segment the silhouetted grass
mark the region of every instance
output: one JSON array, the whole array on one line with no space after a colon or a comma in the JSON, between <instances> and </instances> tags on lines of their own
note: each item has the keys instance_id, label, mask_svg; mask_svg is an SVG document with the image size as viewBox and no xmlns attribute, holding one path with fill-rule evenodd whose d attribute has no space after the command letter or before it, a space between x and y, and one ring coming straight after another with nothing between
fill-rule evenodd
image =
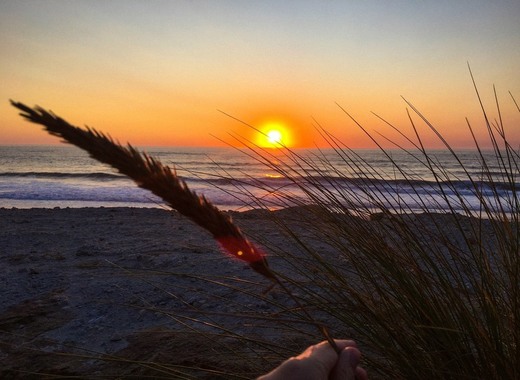
<instances>
[{"instance_id":1,"label":"silhouetted grass","mask_svg":"<svg viewBox=\"0 0 520 380\"><path fill-rule=\"evenodd\" d=\"M279 288L264 295L265 284L252 279L206 275L194 276L201 283L200 294L225 303L215 292L216 288L228 290L261 302L266 312L259 312L257 306L239 305L228 316L245 321L257 329L258 334L237 332L221 318L221 314L196 307L189 316L150 305L154 312L166 313L193 334L212 340L218 339L223 357L232 357L240 366L217 369L213 366L205 369L208 378L247 378L261 374L306 345L323 338L312 328L314 318L331 328L333 337L357 339L372 378L419 379L515 379L520 377L520 262L519 153L508 139L497 99L497 119L492 121L485 107L481 105L490 151L485 150L475 136L472 125L467 121L469 135L474 137L474 160L482 169L480 178L473 178L466 168L467 162L412 104L407 101L413 134L409 137L394 125L404 144L396 143L394 147L422 168L421 175L410 171L394 158L395 151L384 149L377 138L367 132L392 169L392 173L382 172L356 151L350 149L318 124L317 128L335 154L334 158L320 151L311 156L283 147L276 154L243 141L245 152L293 183L305 196L297 197L287 189L257 183L258 187L276 195L278 212L263 213L284 237L280 244L253 230L250 235L269 249L273 273L296 289L297 301L278 296ZM417 120L437 136L458 166L457 179L467 181L467 191L479 200L480 207L476 211L453 183L453 176L433 152L425 148ZM408 204L399 193L384 192L374 181L393 187L392 175L411 184L422 180L435 197L425 200L421 186L412 187L414 204ZM204 369L201 361L187 367L146 362L140 363L146 370L155 369L165 375L190 377ZM345 169L358 173L359 181L350 187L345 185ZM260 208L272 208L274 204L252 197L250 203ZM145 158L147 166L162 168L152 159ZM277 333L270 337L260 334L265 329ZM251 195L244 186L236 191ZM363 130L353 117L345 110L346 115ZM151 177L149 188L157 186Z\"/></svg>"},{"instance_id":2,"label":"silhouetted grass","mask_svg":"<svg viewBox=\"0 0 520 380\"><path fill-rule=\"evenodd\" d=\"M382 190L381 181L392 187L388 172L383 173L355 151L350 149L321 127L317 127L335 153L334 159L329 155L302 156L296 151L284 148L284 159L271 164L270 152L248 144L249 151L298 187L306 195L295 202L295 195L280 189L268 189L277 193L279 207L300 204L306 212L299 220L297 229L283 217L275 217L278 223L299 246L301 257L288 250L281 254L301 279L292 281L300 289L306 304L327 314L335 336L350 332L360 345L371 373L385 378L422 379L517 379L520 375L520 244L519 153L508 139L497 99L497 120L491 121L487 110L481 105L490 150L483 149L475 137L472 125L467 121L469 134L474 140L473 164L481 166L481 178L473 178L465 167L469 162L457 153L431 123L410 103L409 119L413 129L413 136L400 135L411 148L396 147L419 167L424 178L410 171L393 158L396 150L385 150L374 136L370 136L403 183L422 180L435 197L426 199L420 186L413 187L414 205L407 204L398 194ZM457 165L457 178L445 168L433 152L425 148L416 118L437 136ZM454 179L468 182L466 192L477 198L480 204L478 211L467 202L467 195L452 183ZM343 180L345 168L362 174L357 184L349 188ZM362 129L355 119L345 111L348 117ZM324 253L316 241L327 247ZM306 238L296 231L305 231ZM379 185L371 186L376 179Z\"/></svg>"}]
</instances>

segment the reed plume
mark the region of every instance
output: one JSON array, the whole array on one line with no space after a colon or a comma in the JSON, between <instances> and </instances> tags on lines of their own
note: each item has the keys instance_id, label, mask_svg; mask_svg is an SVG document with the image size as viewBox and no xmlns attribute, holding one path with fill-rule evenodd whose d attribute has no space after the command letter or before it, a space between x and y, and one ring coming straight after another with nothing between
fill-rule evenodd
<instances>
[{"instance_id":1,"label":"reed plume","mask_svg":"<svg viewBox=\"0 0 520 380\"><path fill-rule=\"evenodd\" d=\"M88 152L91 157L101 162L108 164L133 180L140 187L148 190L165 201L169 206L211 233L226 252L239 259L248 263L251 268L265 277L276 282L274 275L268 266L265 253L249 241L230 218L205 198L190 190L184 181L177 176L176 171L145 153L139 151L129 144L125 147L115 141L109 136L90 127L83 129L72 125L56 115L37 106L33 108L29 107L22 103L11 100L12 105L23 112L19 114L30 122L42 125L46 131L55 136L62 138L64 142L72 144Z\"/></svg>"},{"instance_id":2,"label":"reed plume","mask_svg":"<svg viewBox=\"0 0 520 380\"><path fill-rule=\"evenodd\" d=\"M224 250L233 256L248 263L252 269L281 287L295 302L311 323L315 325L335 350L339 353L338 348L325 326L315 321L294 295L273 272L268 265L265 253L249 241L232 221L230 217L225 214L204 197L190 190L185 182L177 176L176 171L145 153L139 151L129 144L125 147L103 133L89 127L83 129L72 125L56 115L38 106L32 108L22 103L11 100L12 105L22 111L20 115L30 122L42 125L46 131L55 136L62 138L64 142L72 144L88 152L91 157L99 161L107 164L134 180L139 187L146 189L164 200L169 206L211 233Z\"/></svg>"}]
</instances>

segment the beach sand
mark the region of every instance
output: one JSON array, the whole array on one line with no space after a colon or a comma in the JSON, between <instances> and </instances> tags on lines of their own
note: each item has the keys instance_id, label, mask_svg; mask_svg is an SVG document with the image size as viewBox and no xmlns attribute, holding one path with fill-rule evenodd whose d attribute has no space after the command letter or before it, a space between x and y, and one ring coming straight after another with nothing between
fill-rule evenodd
<instances>
[{"instance_id":1,"label":"beach sand","mask_svg":"<svg viewBox=\"0 0 520 380\"><path fill-rule=\"evenodd\" d=\"M231 350L235 349L229 339L220 341L223 330L212 326L221 324L235 333L274 341L283 337L283 331L266 322L259 326L246 317L238 319L232 314L267 315L274 309L269 301L276 302L286 296L275 290L269 293L266 301L257 296L270 285L269 281L250 269L248 265L235 259L226 257L208 233L176 213L160 209L126 208L84 208L80 209L0 209L0 277L2 292L0 303L0 377L27 377L31 373L45 373L82 376L100 374L126 375L143 373L142 366L114 361L93 360L101 356L186 365L199 365L207 359L207 368L237 365L223 353L224 344ZM265 212L232 213L235 221L245 232L252 231L275 244L286 244L283 237L269 220ZM258 365L243 370L253 373L262 367ZM207 335L190 333L192 328L201 331Z\"/></svg>"},{"instance_id":2,"label":"beach sand","mask_svg":"<svg viewBox=\"0 0 520 380\"><path fill-rule=\"evenodd\" d=\"M93 377L100 375L118 377L156 375L161 373L137 362L153 362L176 365L203 367L213 370L236 368L247 377L257 375L310 344L323 339L314 325L300 330L313 332L294 337L294 329L284 329L282 323L268 319L280 310L277 305L287 303L289 297L278 288L262 295L271 283L240 261L225 256L209 234L177 213L161 209L127 208L83 208L79 209L0 209L0 279L2 296L0 300L0 378L42 378L43 373L68 376ZM232 213L233 219L248 236L292 252L296 250L267 211L253 210L248 212ZM233 335L280 344L288 349L285 357L265 351L265 362L235 359L233 352L245 353L248 349L243 341L233 340ZM297 214L297 210L282 210L275 213L287 223L292 220L309 222L310 215ZM268 257L272 267L287 274L290 270L276 253ZM307 230L295 221L290 230L305 237ZM318 250L326 256L329 248L318 241L313 241ZM200 373L199 378L220 378L215 374ZM370 223L385 223L383 219L375 217ZM409 221L415 224L420 216L414 216ZM341 331L341 337L348 337L348 331ZM255 357L263 357L263 353L256 351Z\"/></svg>"}]
</instances>

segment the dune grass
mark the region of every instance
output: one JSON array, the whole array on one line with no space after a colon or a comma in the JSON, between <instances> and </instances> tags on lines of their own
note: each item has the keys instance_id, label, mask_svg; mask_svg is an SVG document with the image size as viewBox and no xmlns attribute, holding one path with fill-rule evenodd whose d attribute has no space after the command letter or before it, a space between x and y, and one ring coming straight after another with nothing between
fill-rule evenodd
<instances>
[{"instance_id":1,"label":"dune grass","mask_svg":"<svg viewBox=\"0 0 520 380\"><path fill-rule=\"evenodd\" d=\"M520 307L520 201L518 193L520 174L519 152L508 139L497 99L496 105L497 119L491 122L487 109L480 103L491 149L486 151L474 137L473 163L481 167L481 178L472 178L466 168L469 162L453 149L432 124L410 103L409 119L414 131L412 138L399 133L412 148L396 147L422 168L423 178L401 166L393 157L393 150L385 150L376 138L371 137L397 175L405 182L422 180L437 197L425 199L420 188L414 187L413 206L400 199L400 194L384 192L380 186L370 186L374 180L386 181L389 173L381 173L355 151L350 149L318 126L321 133L335 151L334 162L327 155L301 156L296 151L286 150L284 162L271 165L281 175L292 180L306 196L299 201L308 214L300 219L300 228L312 236L311 240L325 243L335 255L328 257L313 244L292 233L292 227L282 218L277 218L279 225L298 243L305 258L295 256L289 251L283 253L285 259L303 279L292 284L300 288L306 303L332 317L333 334L350 332L359 342L372 375L398 379L517 379L520 375ZM457 178L445 168L434 152L425 149L416 119L435 134L458 165ZM465 194L451 183L453 179L466 181L469 193L481 202L478 211L471 207ZM342 167L364 174L359 183L351 188L344 186ZM279 206L294 205L295 196L280 189L268 189L278 193ZM269 153L248 144L251 153L269 165ZM475 137L473 127L467 122L469 135ZM361 125L345 111L348 117L362 129ZM448 209L440 215L436 209Z\"/></svg>"},{"instance_id":2,"label":"dune grass","mask_svg":"<svg viewBox=\"0 0 520 380\"><path fill-rule=\"evenodd\" d=\"M269 305L269 311L261 314L253 307L235 315L257 326L259 330L276 326L282 339L270 339L236 332L219 322L217 314L198 310L207 317L194 317L163 311L186 326L191 333L222 341L221 354L230 356L247 368L206 369L209 378L248 378L261 374L309 343L324 339L309 321L308 312L331 329L334 337L351 337L357 340L364 355L364 365L372 378L415 379L515 379L520 377L520 263L519 152L508 139L497 99L496 105L497 119L492 121L482 103L483 120L492 150L488 151L474 138L473 162L481 166L482 178L472 178L465 168L467 161L459 154L412 104L408 103L412 135L406 136L399 127L394 127L411 149L397 143L395 147L423 168L424 184L437 193L434 199L424 199L420 187L414 187L414 205L407 204L400 194L381 191L381 186L370 186L375 181L389 181L389 173L382 173L360 154L350 149L318 125L317 129L335 152L334 161L326 154L305 155L282 147L283 159L274 158L270 152L244 142L245 152L289 180L306 195L300 199L284 188L270 188L259 182L258 187L277 195L278 207L290 209L266 213L286 239L286 244L276 247L267 236L250 234L269 250L274 265L268 271L292 286L298 301L278 297L276 289L266 294L262 292L265 287L253 280L204 276L198 279L207 285L199 293L211 297L215 286L244 293ZM419 130L425 127L434 132L454 160L459 163L457 179L467 181L469 192L481 202L477 211L468 204L464 195L451 183L453 176L434 153L424 147ZM371 136L392 169L404 183L421 180L421 176L406 169L393 157L393 150L385 150L375 137ZM354 187L344 186L344 168L363 174ZM176 368L188 378L202 369ZM193 327L199 321L204 328L208 325L208 317L217 333ZM270 208L261 197L250 201L259 208ZM163 375L168 375L168 367L158 365ZM435 202L448 212L439 215ZM474 137L473 128L468 121L468 134ZM345 111L346 115L363 130L361 125ZM243 186L236 190L250 195ZM30 114L31 109L22 105L22 110ZM155 161L146 159L149 165L156 165ZM171 372L172 377L180 376L178 372Z\"/></svg>"}]
</instances>

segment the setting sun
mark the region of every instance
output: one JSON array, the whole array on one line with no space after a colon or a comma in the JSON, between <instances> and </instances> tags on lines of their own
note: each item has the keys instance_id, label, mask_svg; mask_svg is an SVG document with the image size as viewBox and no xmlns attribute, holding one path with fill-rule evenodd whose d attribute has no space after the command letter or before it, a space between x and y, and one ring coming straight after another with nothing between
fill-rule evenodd
<instances>
[{"instance_id":1,"label":"setting sun","mask_svg":"<svg viewBox=\"0 0 520 380\"><path fill-rule=\"evenodd\" d=\"M289 132L288 127L284 124L280 122L267 122L260 127L259 132L257 139L257 144L262 147L267 148L274 148L287 147L291 145L290 143Z\"/></svg>"},{"instance_id":2,"label":"setting sun","mask_svg":"<svg viewBox=\"0 0 520 380\"><path fill-rule=\"evenodd\" d=\"M282 143L282 133L278 130L272 130L268 132L267 133L267 137L268 141L272 144L278 144Z\"/></svg>"}]
</instances>

